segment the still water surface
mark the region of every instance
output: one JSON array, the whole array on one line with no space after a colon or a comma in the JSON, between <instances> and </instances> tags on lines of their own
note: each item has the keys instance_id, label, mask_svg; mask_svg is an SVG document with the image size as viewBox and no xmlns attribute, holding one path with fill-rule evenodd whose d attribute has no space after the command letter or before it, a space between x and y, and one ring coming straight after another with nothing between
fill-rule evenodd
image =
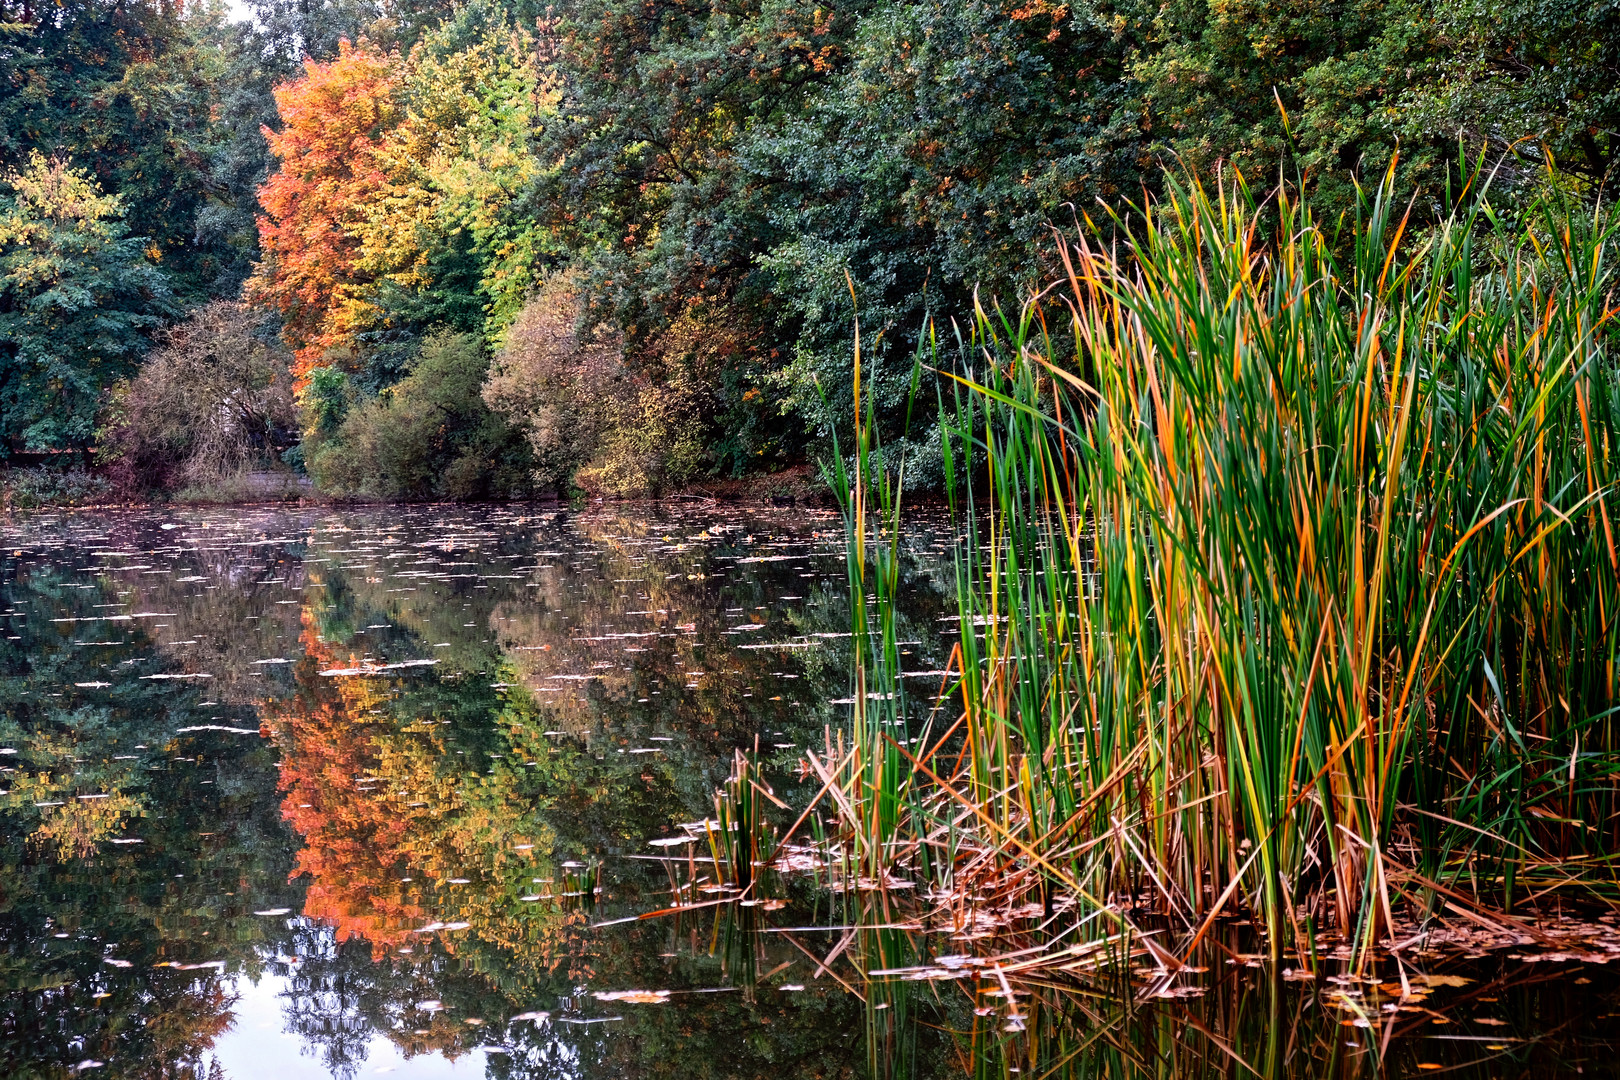
<instances>
[{"instance_id":1,"label":"still water surface","mask_svg":"<svg viewBox=\"0 0 1620 1080\"><path fill-rule=\"evenodd\" d=\"M1607 969L1494 959L1447 970L1421 1008L1379 1018L1377 983L1301 986L1258 977L1235 943L1202 999L1150 1007L1092 994L1026 1010L1029 1032L1009 1035L993 1011L949 990L861 996L862 944L830 926L826 903L807 886L764 904L734 905L693 866L692 827L708 818L738 749L758 750L776 797L803 805L799 754L846 720L848 615L840 522L821 512L639 506L575 512L534 508L180 511L31 516L0 525L0 1076L218 1078L768 1076L777 1080L870 1075L1350 1076L1447 1070L1478 1077L1620 1073L1620 998ZM911 542L905 658L923 683L943 666L951 643L944 536L920 527ZM669 905L676 880L698 883L685 912L638 920Z\"/></svg>"}]
</instances>

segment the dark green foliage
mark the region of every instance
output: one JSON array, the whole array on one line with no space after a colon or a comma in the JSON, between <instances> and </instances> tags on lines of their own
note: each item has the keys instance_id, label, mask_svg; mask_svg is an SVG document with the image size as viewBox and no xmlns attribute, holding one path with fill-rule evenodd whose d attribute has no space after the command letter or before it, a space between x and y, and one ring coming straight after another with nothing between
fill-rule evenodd
<instances>
[{"instance_id":1,"label":"dark green foliage","mask_svg":"<svg viewBox=\"0 0 1620 1080\"><path fill-rule=\"evenodd\" d=\"M1620 184L1620 6L1606 0L1499 0L1443 0L1438 7L1439 29L1447 47L1436 77L1406 103L1413 127L1455 136L1459 131L1500 151L1516 140L1525 140L1530 156L1543 149L1562 172L1596 188L1612 201Z\"/></svg>"},{"instance_id":2,"label":"dark green foliage","mask_svg":"<svg viewBox=\"0 0 1620 1080\"><path fill-rule=\"evenodd\" d=\"M243 24L227 25L220 9L70 0L55 5L0 4L0 171L28 171L36 158L68 164L111 199L96 219L106 223L94 242L67 234L60 211L50 234L6 238L0 317L10 324L0 332L0 393L5 400L0 441L44 448L83 447L89 444L103 387L131 372L154 330L194 302L236 295L256 256L255 193L269 163L259 125L276 120L269 87L290 70L289 60L269 47L263 34Z\"/></svg>"},{"instance_id":3,"label":"dark green foliage","mask_svg":"<svg viewBox=\"0 0 1620 1080\"><path fill-rule=\"evenodd\" d=\"M306 392L304 462L318 485L334 493L391 499L477 499L525 495L529 486L529 455L519 433L487 407L480 393L490 361L479 337L442 331L429 335L401 381L373 397L360 399L344 412L345 404L357 396L344 374L335 368L316 369Z\"/></svg>"},{"instance_id":4,"label":"dark green foliage","mask_svg":"<svg viewBox=\"0 0 1620 1080\"><path fill-rule=\"evenodd\" d=\"M107 478L95 474L80 465L64 467L39 466L6 470L0 474L0 506L23 509L47 506L91 505L107 502L112 488Z\"/></svg>"},{"instance_id":5,"label":"dark green foliage","mask_svg":"<svg viewBox=\"0 0 1620 1080\"><path fill-rule=\"evenodd\" d=\"M1458 142L1538 163L1544 145L1573 181L1597 190L1613 182L1617 64L1609 5L1476 4L1468 0L1357 0L1328 4L1271 0L1056 4L869 0L834 9L757 1L721 12L706 5L585 0L563 6L558 36L567 121L544 134L560 169L537 187L536 211L550 214L586 275L592 313L623 327L632 370L691 309L717 310L757 331L709 406L711 421L730 431L738 400L751 389L791 419L781 432L794 454L850 421L853 316L860 314L876 421L894 437L906 422L911 356L926 315L966 320L975 295L1011 305L1052 279L1052 230L1071 231L1080 217L1157 190L1161 166L1177 157L1202 174L1236 166L1260 190L1282 182L1307 187L1329 219L1353 206L1356 180L1380 176L1396 155L1399 197L1416 197L1416 227L1444 212ZM1536 187L1535 171L1515 164L1498 181L1504 197Z\"/></svg>"},{"instance_id":6,"label":"dark green foliage","mask_svg":"<svg viewBox=\"0 0 1620 1080\"><path fill-rule=\"evenodd\" d=\"M9 189L0 194L0 457L15 449L89 447L103 389L130 372L147 345L146 335L171 311L168 281L147 257L145 238L129 237L121 198L103 195L87 176L60 160L48 162L35 151L25 171L0 178Z\"/></svg>"},{"instance_id":7,"label":"dark green foliage","mask_svg":"<svg viewBox=\"0 0 1620 1080\"><path fill-rule=\"evenodd\" d=\"M928 313L962 315L972 310L973 293L1010 298L1026 294L1047 279L1052 225L1073 223L1075 211L1131 192L1137 177L1132 164L1146 144L1136 92L1126 79L1127 48L1095 10L1031 3L1011 14L995 3L926 2L885 5L864 18L851 44L849 63L804 120L758 136L748 150L755 169L788 177L791 186L768 210L783 237L759 258L782 302L779 319L793 359L778 378L793 405L821 437L851 424L851 278L854 283L879 416L891 426L903 420L916 330ZM834 410L823 413L823 394Z\"/></svg>"},{"instance_id":8,"label":"dark green foliage","mask_svg":"<svg viewBox=\"0 0 1620 1080\"><path fill-rule=\"evenodd\" d=\"M1270 186L1280 177L1299 177L1323 190L1335 210L1353 204L1352 178L1358 173L1379 177L1405 131L1402 111L1391 107L1405 91L1429 77L1439 32L1430 0L1360 0L1322 5L1301 0L1253 0L1223 5L1184 0L1164 6L1152 27L1155 48L1135 66L1155 118L1158 141L1190 167L1208 174L1223 161L1242 170L1252 184ZM1441 140L1455 149L1454 132Z\"/></svg>"}]
</instances>

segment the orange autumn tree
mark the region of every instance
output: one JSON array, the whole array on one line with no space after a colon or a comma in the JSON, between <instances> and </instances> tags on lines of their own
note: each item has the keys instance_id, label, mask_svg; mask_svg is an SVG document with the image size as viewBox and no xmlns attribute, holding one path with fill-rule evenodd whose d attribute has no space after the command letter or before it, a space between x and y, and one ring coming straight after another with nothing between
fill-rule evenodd
<instances>
[{"instance_id":1,"label":"orange autumn tree","mask_svg":"<svg viewBox=\"0 0 1620 1080\"><path fill-rule=\"evenodd\" d=\"M280 165L258 193L264 213L258 221L263 261L249 284L250 296L279 310L285 321L284 335L295 351L294 375L300 388L330 350L347 345L377 316L369 296L372 274L360 264L358 235L370 204L384 192L388 181L376 154L384 136L399 120L396 96L398 57L382 53L363 39L356 46L342 41L338 57L324 64L306 60L304 77L279 86L274 93L283 127L278 133L265 128L264 134Z\"/></svg>"}]
</instances>

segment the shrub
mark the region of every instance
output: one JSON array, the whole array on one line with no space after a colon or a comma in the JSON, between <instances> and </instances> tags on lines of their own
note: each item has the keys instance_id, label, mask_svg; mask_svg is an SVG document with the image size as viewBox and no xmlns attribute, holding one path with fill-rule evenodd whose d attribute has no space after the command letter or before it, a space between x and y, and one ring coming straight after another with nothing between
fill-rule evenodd
<instances>
[{"instance_id":1,"label":"shrub","mask_svg":"<svg viewBox=\"0 0 1620 1080\"><path fill-rule=\"evenodd\" d=\"M687 483L705 471L710 459L707 443L709 390L688 368L677 368L666 382L640 378L626 386L623 395L605 402L606 423L596 453L575 475L575 483L586 492L623 497L653 496Z\"/></svg>"},{"instance_id":2,"label":"shrub","mask_svg":"<svg viewBox=\"0 0 1620 1080\"><path fill-rule=\"evenodd\" d=\"M625 361L621 338L599 327L581 327L581 300L573 279L558 275L533 296L513 324L484 389L485 401L523 431L535 459L536 486L564 492L573 484L590 493L626 497L655 495L721 470L735 474L780 449L780 407L745 382L756 352L753 335L721 316L686 313Z\"/></svg>"},{"instance_id":3,"label":"shrub","mask_svg":"<svg viewBox=\"0 0 1620 1080\"><path fill-rule=\"evenodd\" d=\"M0 484L0 506L19 509L46 506L86 505L104 501L111 494L112 485L107 479L80 466L65 468L39 466L9 470Z\"/></svg>"},{"instance_id":4,"label":"shrub","mask_svg":"<svg viewBox=\"0 0 1620 1080\"><path fill-rule=\"evenodd\" d=\"M288 368L290 356L274 337L269 315L239 303L216 301L205 306L165 334L160 346L132 379L117 386L100 436L112 482L129 493L211 488L252 468L273 467L279 452L295 442L295 413Z\"/></svg>"},{"instance_id":5,"label":"shrub","mask_svg":"<svg viewBox=\"0 0 1620 1080\"><path fill-rule=\"evenodd\" d=\"M621 363L618 337L593 331L577 332L581 302L572 279L561 275L552 278L526 303L509 330L483 388L483 398L490 408L508 420L526 439L533 461L533 481L537 488L561 493L568 491L576 471L596 453L616 402L626 394L627 378Z\"/></svg>"},{"instance_id":6,"label":"shrub","mask_svg":"<svg viewBox=\"0 0 1620 1080\"><path fill-rule=\"evenodd\" d=\"M372 397L362 398L338 368L316 368L302 397L305 425L304 461L318 489L335 494L392 499L437 499L470 500L528 495L532 458L519 432L485 404L480 392L489 367L489 357L477 335L440 332L429 335L402 381Z\"/></svg>"}]
</instances>

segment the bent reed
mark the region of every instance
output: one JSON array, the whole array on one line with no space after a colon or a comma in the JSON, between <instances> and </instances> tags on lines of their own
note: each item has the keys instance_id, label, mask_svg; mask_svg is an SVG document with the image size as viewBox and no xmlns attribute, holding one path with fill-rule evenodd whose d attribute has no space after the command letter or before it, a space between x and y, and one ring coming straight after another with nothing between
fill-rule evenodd
<instances>
[{"instance_id":1,"label":"bent reed","mask_svg":"<svg viewBox=\"0 0 1620 1080\"><path fill-rule=\"evenodd\" d=\"M1269 955L1316 972L1326 950L1357 963L1448 924L1526 933L1538 904L1616 903L1620 550L1615 489L1620 407L1614 351L1614 223L1558 193L1516 221L1496 214L1477 170L1441 223L1415 238L1386 178L1351 219L1325 224L1285 191L1258 200L1239 178L1213 186L1171 178L1162 199L1109 222L1118 242L1100 246L1095 225L1061 251L1066 277L1011 318L982 308L961 347L969 366L942 411L945 473L961 542L955 567L961 629L940 709L921 727L911 716L896 634L903 469L876 445L869 406L851 455L828 470L845 510L856 657L852 737L807 758L822 790L806 815L828 867L840 866L850 906L890 927L906 916L958 934L989 923L1019 930L1071 966L1122 941L1171 979L1219 919L1246 915L1263 933Z\"/></svg>"}]
</instances>

